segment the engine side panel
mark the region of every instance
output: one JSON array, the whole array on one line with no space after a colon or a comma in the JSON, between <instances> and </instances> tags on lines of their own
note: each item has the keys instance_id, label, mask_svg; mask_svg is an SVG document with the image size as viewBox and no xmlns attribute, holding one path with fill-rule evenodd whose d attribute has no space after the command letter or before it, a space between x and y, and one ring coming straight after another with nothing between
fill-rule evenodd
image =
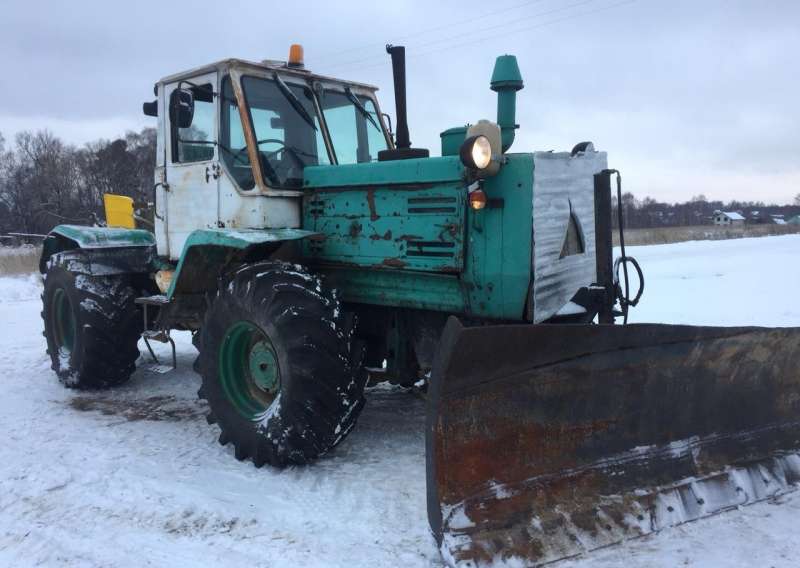
<instances>
[{"instance_id":1,"label":"engine side panel","mask_svg":"<svg viewBox=\"0 0 800 568\"><path fill-rule=\"evenodd\" d=\"M343 190L338 188L322 189L309 194L304 202L305 222L304 227L323 234L325 238L307 244L308 255L316 262L343 263L371 268L401 268L405 270L452 273L462 272L464 260L464 218L466 194L462 181L448 183L357 187Z\"/></svg>"},{"instance_id":2,"label":"engine side panel","mask_svg":"<svg viewBox=\"0 0 800 568\"><path fill-rule=\"evenodd\" d=\"M442 311L484 318L518 320L523 319L531 275L532 154L512 154L498 175L482 182L488 201L486 208L475 212L467 204L467 179L457 156L330 167L307 168L302 228L322 233L324 238L304 242L304 261L328 275L347 302Z\"/></svg>"}]
</instances>

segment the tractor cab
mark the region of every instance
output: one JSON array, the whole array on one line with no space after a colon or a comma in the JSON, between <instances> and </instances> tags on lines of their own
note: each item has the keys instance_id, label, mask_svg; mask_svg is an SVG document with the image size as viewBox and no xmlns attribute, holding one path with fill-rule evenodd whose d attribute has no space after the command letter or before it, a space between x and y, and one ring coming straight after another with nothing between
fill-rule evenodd
<instances>
[{"instance_id":1,"label":"tractor cab","mask_svg":"<svg viewBox=\"0 0 800 568\"><path fill-rule=\"evenodd\" d=\"M158 151L156 177L156 237L159 255L177 259L189 234L196 229L226 228L238 229L293 228L300 225L299 200L306 166L363 163L377 161L379 152L391 148L392 138L383 120L373 86L339 80L314 74L303 68L301 47L294 45L288 62L266 61L258 63L230 59L164 78L155 85L156 100L143 106L145 114L158 117Z\"/></svg>"}]
</instances>

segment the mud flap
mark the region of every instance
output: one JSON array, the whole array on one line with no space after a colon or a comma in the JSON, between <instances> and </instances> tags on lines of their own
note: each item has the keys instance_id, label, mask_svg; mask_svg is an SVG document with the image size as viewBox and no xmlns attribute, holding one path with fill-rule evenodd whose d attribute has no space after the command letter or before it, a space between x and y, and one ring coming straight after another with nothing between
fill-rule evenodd
<instances>
[{"instance_id":1,"label":"mud flap","mask_svg":"<svg viewBox=\"0 0 800 568\"><path fill-rule=\"evenodd\" d=\"M537 566L790 491L800 479L800 328L727 328L657 325L517 325L467 328L451 317L444 331L429 387L426 431L428 511L431 528L447 563L480 566L502 561Z\"/></svg>"}]
</instances>

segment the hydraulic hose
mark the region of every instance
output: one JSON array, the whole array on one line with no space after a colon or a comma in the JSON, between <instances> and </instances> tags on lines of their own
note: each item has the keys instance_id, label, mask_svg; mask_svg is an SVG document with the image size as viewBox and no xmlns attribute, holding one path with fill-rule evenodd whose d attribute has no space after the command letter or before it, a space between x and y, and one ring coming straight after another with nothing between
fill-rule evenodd
<instances>
[{"instance_id":1,"label":"hydraulic hose","mask_svg":"<svg viewBox=\"0 0 800 568\"><path fill-rule=\"evenodd\" d=\"M627 324L629 307L637 305L644 291L644 278L642 270L635 258L626 255L622 206L622 190L621 175L618 170L609 170L610 173L616 174L617 196L617 204L618 226L621 255L615 260L613 269L615 281L615 292L621 308L623 316L623 324ZM636 271L639 281L639 288L633 300L630 299L630 288L628 268L628 263L632 264ZM619 269L622 265L624 284L624 291L620 284L619 275Z\"/></svg>"}]
</instances>

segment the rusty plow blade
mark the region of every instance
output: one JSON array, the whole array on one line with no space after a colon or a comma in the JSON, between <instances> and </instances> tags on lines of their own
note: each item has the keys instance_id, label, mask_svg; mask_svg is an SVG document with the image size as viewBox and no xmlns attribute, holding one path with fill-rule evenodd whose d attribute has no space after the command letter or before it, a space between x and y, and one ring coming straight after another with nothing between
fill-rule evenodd
<instances>
[{"instance_id":1,"label":"rusty plow blade","mask_svg":"<svg viewBox=\"0 0 800 568\"><path fill-rule=\"evenodd\" d=\"M427 425L428 517L446 562L477 566L501 563L536 565L558 560L787 492L800 480L800 328L727 328L657 325L518 325L466 328L452 317L445 328L429 387Z\"/></svg>"}]
</instances>

